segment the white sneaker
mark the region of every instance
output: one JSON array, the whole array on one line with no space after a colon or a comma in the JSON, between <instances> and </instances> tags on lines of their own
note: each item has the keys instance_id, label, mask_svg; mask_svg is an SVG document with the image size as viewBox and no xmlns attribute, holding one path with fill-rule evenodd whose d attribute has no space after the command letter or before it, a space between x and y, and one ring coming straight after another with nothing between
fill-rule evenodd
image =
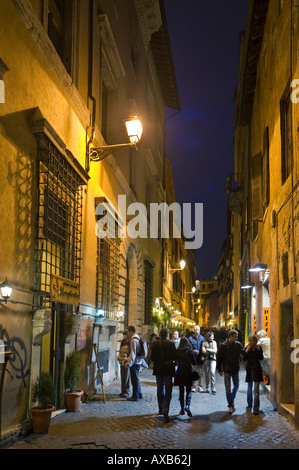
<instances>
[{"instance_id":1,"label":"white sneaker","mask_svg":"<svg viewBox=\"0 0 299 470\"><path fill-rule=\"evenodd\" d=\"M196 388L194 386L192 389L192 392L196 392Z\"/></svg>"},{"instance_id":2,"label":"white sneaker","mask_svg":"<svg viewBox=\"0 0 299 470\"><path fill-rule=\"evenodd\" d=\"M198 386L198 392L202 393L203 391L202 387L200 386Z\"/></svg>"}]
</instances>

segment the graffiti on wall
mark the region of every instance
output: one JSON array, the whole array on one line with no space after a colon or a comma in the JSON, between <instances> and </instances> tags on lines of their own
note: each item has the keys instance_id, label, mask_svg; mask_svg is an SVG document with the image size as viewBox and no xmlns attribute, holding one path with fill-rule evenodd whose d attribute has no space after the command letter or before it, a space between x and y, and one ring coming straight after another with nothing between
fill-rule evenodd
<instances>
[{"instance_id":1,"label":"graffiti on wall","mask_svg":"<svg viewBox=\"0 0 299 470\"><path fill-rule=\"evenodd\" d=\"M9 372L12 378L15 378L23 381L25 388L26 386L25 379L29 374L29 369L28 365L29 361L27 350L24 341L19 337L10 337L6 329L4 329L0 324L0 339L5 345L6 351L10 351L11 353L9 356L8 363L11 367L12 371L10 370Z\"/></svg>"}]
</instances>

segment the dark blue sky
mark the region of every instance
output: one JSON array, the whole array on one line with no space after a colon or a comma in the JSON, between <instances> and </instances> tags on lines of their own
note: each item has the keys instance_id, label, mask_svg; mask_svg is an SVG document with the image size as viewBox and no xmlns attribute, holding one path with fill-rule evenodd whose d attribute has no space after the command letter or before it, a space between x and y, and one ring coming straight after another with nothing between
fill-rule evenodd
<instances>
[{"instance_id":1,"label":"dark blue sky","mask_svg":"<svg viewBox=\"0 0 299 470\"><path fill-rule=\"evenodd\" d=\"M239 54L240 48L239 33L245 29L248 6L248 0L164 0L169 33L181 107L181 111L168 120L166 129L167 133L166 152L172 161L177 199L179 203L203 203L204 219L203 246L196 252L197 260L197 278L207 278L216 274L222 245L226 237L227 203L225 195L225 184L227 172L234 172L234 158L233 139L234 135L233 120L236 106L233 101L238 79Z\"/></svg>"}]
</instances>

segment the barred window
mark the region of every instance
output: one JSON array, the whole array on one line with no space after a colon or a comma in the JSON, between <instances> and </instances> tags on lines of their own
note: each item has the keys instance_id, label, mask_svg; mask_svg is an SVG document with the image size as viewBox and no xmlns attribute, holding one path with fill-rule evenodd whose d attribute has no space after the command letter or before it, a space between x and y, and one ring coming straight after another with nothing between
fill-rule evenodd
<instances>
[{"instance_id":1,"label":"barred window","mask_svg":"<svg viewBox=\"0 0 299 470\"><path fill-rule=\"evenodd\" d=\"M38 159L38 185L39 197L37 225L37 240L35 286L41 293L49 293L51 275L54 274L79 283L80 279L81 245L82 219L82 187L85 183L75 169L45 134L39 138Z\"/></svg>"},{"instance_id":2,"label":"barred window","mask_svg":"<svg viewBox=\"0 0 299 470\"><path fill-rule=\"evenodd\" d=\"M106 318L117 319L117 315L119 307L119 275L120 253L120 240L118 237L118 222L108 211L101 215L106 217L107 223L105 227L106 237L97 239L97 279L96 304L98 309L103 309Z\"/></svg>"}]
</instances>

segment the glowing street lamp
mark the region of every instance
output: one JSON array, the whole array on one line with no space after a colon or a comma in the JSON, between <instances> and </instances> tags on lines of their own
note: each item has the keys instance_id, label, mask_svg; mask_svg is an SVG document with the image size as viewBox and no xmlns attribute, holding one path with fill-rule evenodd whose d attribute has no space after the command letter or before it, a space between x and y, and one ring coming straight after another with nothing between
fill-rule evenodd
<instances>
[{"instance_id":1,"label":"glowing street lamp","mask_svg":"<svg viewBox=\"0 0 299 470\"><path fill-rule=\"evenodd\" d=\"M186 264L185 260L181 260L179 264L180 266L180 268L172 269L171 267L170 270L171 272L178 271L180 271L184 269L186 265Z\"/></svg>"},{"instance_id":2,"label":"glowing street lamp","mask_svg":"<svg viewBox=\"0 0 299 470\"><path fill-rule=\"evenodd\" d=\"M134 147L137 151L137 144L140 140L142 135L143 129L142 124L140 120L136 115L125 120L124 121L130 142L122 144L108 145L95 148L89 148L88 153L89 160L93 162L101 161L105 158L121 149L128 147Z\"/></svg>"},{"instance_id":3,"label":"glowing street lamp","mask_svg":"<svg viewBox=\"0 0 299 470\"><path fill-rule=\"evenodd\" d=\"M6 279L0 286L1 295L5 302L6 304L12 293L12 289L8 283L7 278L6 276Z\"/></svg>"}]
</instances>

